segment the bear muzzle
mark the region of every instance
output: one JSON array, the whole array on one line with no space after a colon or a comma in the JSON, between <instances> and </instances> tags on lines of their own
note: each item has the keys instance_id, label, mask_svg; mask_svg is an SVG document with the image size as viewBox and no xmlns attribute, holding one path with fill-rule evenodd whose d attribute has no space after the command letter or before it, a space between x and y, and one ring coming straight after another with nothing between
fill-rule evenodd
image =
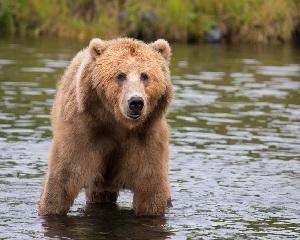
<instances>
[{"instance_id":1,"label":"bear muzzle","mask_svg":"<svg viewBox=\"0 0 300 240\"><path fill-rule=\"evenodd\" d=\"M142 111L144 107L144 99L142 97L138 96L132 96L134 97L130 97L130 99L128 101L128 109L127 116L132 119L137 119L142 115Z\"/></svg>"}]
</instances>

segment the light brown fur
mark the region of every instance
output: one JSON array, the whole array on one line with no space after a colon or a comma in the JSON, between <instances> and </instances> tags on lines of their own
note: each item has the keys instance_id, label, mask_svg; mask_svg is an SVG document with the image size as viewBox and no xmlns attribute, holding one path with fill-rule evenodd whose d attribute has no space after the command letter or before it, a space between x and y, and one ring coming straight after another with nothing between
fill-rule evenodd
<instances>
[{"instance_id":1,"label":"light brown fur","mask_svg":"<svg viewBox=\"0 0 300 240\"><path fill-rule=\"evenodd\" d=\"M161 40L148 44L132 39L123 38L109 41L103 41L99 39L93 39L88 47L79 52L74 58L59 83L56 97L52 111L52 119L53 137L48 166L48 172L45 179L40 201L39 210L40 215L66 214L81 189L85 188L87 203L116 201L118 193L121 189L129 189L134 193L133 206L136 215L163 215L170 199L170 190L168 176L168 128L165 117L173 92L169 74L169 67L170 49L167 41ZM129 89L138 85L145 98L145 110L142 116L137 120L128 119L124 114L125 102L124 97ZM143 84L136 82L134 86L125 82L121 84L114 79L115 74L120 71L137 76L142 72L147 72L150 80Z\"/></svg>"}]
</instances>

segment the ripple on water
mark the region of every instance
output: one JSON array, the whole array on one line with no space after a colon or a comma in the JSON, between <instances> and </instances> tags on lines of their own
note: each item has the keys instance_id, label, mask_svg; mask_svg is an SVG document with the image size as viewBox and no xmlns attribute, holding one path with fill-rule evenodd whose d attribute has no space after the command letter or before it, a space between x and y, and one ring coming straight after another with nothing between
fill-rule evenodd
<instances>
[{"instance_id":1,"label":"ripple on water","mask_svg":"<svg viewBox=\"0 0 300 240\"><path fill-rule=\"evenodd\" d=\"M46 66L48 68L63 68L63 69L67 67L69 65L70 61L66 60L52 59L43 59L43 61L42 61Z\"/></svg>"},{"instance_id":2,"label":"ripple on water","mask_svg":"<svg viewBox=\"0 0 300 240\"><path fill-rule=\"evenodd\" d=\"M16 62L14 60L6 59L0 59L0 66L3 65L8 65L13 64Z\"/></svg>"},{"instance_id":3,"label":"ripple on water","mask_svg":"<svg viewBox=\"0 0 300 240\"><path fill-rule=\"evenodd\" d=\"M219 80L223 79L224 75L224 72L201 72L198 74L186 74L185 77L187 79L206 80Z\"/></svg>"},{"instance_id":4,"label":"ripple on water","mask_svg":"<svg viewBox=\"0 0 300 240\"><path fill-rule=\"evenodd\" d=\"M288 64L290 65L280 66L259 66L257 70L257 74L259 74L267 76L299 76L300 72L300 65L296 64Z\"/></svg>"},{"instance_id":5,"label":"ripple on water","mask_svg":"<svg viewBox=\"0 0 300 240\"><path fill-rule=\"evenodd\" d=\"M20 71L27 72L42 73L47 73L56 71L52 68L48 67L24 67L20 69L22 70Z\"/></svg>"}]
</instances>

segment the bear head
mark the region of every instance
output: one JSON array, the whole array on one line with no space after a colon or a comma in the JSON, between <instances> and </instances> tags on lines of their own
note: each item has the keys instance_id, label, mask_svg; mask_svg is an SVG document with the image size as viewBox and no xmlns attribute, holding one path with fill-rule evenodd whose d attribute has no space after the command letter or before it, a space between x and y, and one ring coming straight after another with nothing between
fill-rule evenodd
<instances>
[{"instance_id":1,"label":"bear head","mask_svg":"<svg viewBox=\"0 0 300 240\"><path fill-rule=\"evenodd\" d=\"M89 56L88 79L91 81L92 89L96 90L97 96L103 104L105 109L112 114L117 121L129 128L133 128L137 126L160 117L165 113L173 95L173 91L169 71L169 63L171 52L170 46L167 41L160 39L152 43L147 44L139 40L127 38L123 38L107 41L96 38L91 40L88 49Z\"/></svg>"}]
</instances>

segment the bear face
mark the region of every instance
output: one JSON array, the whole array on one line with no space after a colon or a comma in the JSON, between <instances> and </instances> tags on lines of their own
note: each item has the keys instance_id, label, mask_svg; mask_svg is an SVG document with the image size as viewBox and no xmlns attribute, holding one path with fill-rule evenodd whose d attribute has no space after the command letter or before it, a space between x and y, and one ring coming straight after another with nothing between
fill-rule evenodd
<instances>
[{"instance_id":1,"label":"bear face","mask_svg":"<svg viewBox=\"0 0 300 240\"><path fill-rule=\"evenodd\" d=\"M167 106L171 100L172 94L172 87L169 75L169 60L171 52L169 45L165 40L159 40L150 44L146 44L140 41L126 38L109 41L103 41L99 39L92 39L89 45L89 50L91 58L89 78L91 79L93 87L97 91L97 96L101 99L105 106L106 110L113 114L115 119L127 127L132 128L139 125L155 115L157 116L165 111Z\"/></svg>"}]
</instances>

